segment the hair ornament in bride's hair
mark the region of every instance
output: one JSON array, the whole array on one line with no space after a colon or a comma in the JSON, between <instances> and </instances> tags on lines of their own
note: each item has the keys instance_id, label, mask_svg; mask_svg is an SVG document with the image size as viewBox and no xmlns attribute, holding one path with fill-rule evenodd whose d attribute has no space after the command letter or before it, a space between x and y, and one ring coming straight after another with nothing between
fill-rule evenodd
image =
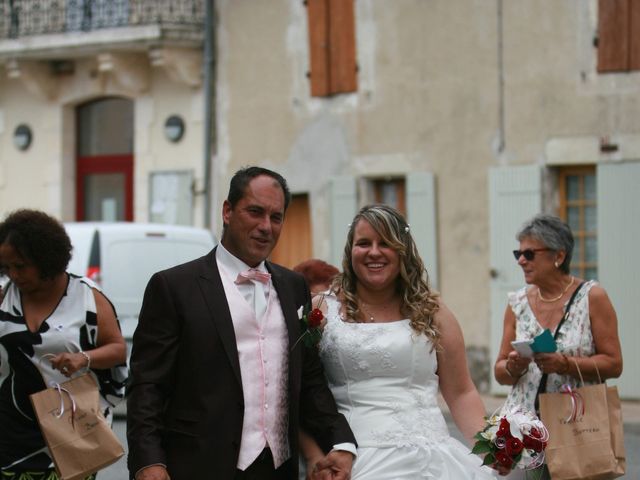
<instances>
[{"instance_id":1,"label":"hair ornament in bride's hair","mask_svg":"<svg viewBox=\"0 0 640 480\"><path fill-rule=\"evenodd\" d=\"M410 224L407 224L404 228L404 232L407 233L411 232L410 231Z\"/></svg>"}]
</instances>

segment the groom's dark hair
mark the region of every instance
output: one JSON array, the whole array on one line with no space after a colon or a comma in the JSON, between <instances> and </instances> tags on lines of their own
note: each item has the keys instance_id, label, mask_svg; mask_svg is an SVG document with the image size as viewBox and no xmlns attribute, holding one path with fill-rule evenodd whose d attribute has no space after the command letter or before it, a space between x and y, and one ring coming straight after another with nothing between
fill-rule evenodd
<instances>
[{"instance_id":1,"label":"groom's dark hair","mask_svg":"<svg viewBox=\"0 0 640 480\"><path fill-rule=\"evenodd\" d=\"M291 195L286 180L278 173L265 168L254 166L245 167L237 171L231 179L227 200L233 209L238 201L243 198L246 189L251 180L259 176L264 175L268 176L277 181L283 191L285 202L285 212L291 200Z\"/></svg>"}]
</instances>

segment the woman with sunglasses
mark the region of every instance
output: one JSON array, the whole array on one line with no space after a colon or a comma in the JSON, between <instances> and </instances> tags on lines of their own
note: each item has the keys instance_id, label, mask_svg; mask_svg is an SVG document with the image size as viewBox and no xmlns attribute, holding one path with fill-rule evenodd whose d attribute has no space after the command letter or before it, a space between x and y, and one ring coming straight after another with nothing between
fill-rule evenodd
<instances>
[{"instance_id":1,"label":"woman with sunglasses","mask_svg":"<svg viewBox=\"0 0 640 480\"><path fill-rule=\"evenodd\" d=\"M505 313L501 346L494 368L495 379L502 385L513 385L503 408L520 407L530 411L537 410L537 398L540 392L557 392L564 383L577 387L579 380L577 365L586 383L598 383L598 373L602 379L618 377L622 371L622 358L615 311L605 290L594 280L585 281L570 274L570 263L575 242L569 226L557 217L541 213L526 222L516 236L520 246L513 253L524 274L526 286L508 295L508 303ZM532 356L523 355L514 349L512 342L518 340L531 340L542 332L547 328L555 338L557 351L550 353L537 353ZM566 307L573 296L569 310L565 316Z\"/></svg>"}]
</instances>

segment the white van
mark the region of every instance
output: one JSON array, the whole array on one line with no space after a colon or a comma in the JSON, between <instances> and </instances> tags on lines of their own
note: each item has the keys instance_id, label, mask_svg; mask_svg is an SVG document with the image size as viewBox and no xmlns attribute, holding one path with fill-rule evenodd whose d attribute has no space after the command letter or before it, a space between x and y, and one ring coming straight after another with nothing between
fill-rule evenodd
<instances>
[{"instance_id":1,"label":"white van","mask_svg":"<svg viewBox=\"0 0 640 480\"><path fill-rule=\"evenodd\" d=\"M145 288L153 273L200 257L208 253L215 245L216 241L211 232L205 229L173 225L118 222L78 222L64 224L73 246L72 257L68 267L69 272L88 277L98 283L115 306L124 336L127 342L130 355L131 340L135 330Z\"/></svg>"}]
</instances>

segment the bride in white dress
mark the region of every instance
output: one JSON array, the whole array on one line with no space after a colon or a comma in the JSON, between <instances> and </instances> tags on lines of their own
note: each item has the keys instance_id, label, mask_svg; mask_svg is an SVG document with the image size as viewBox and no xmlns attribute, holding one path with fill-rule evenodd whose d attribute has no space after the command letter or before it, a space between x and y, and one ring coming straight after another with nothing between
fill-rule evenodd
<instances>
[{"instance_id":1,"label":"bride in white dress","mask_svg":"<svg viewBox=\"0 0 640 480\"><path fill-rule=\"evenodd\" d=\"M481 465L483 460L450 435L437 402L438 389L442 394L457 426L469 441L484 425L485 408L468 372L461 329L452 313L429 288L426 273L406 222L398 212L387 206L375 205L362 208L351 224L344 253L343 272L334 283L334 292L315 299L326 318L322 338L318 346L328 380L339 409L346 417L356 437L358 448L351 475L352 480L414 480L418 479L467 480L493 478L494 471ZM310 478L332 478L322 461L320 451L307 446L305 453Z\"/></svg>"}]
</instances>

